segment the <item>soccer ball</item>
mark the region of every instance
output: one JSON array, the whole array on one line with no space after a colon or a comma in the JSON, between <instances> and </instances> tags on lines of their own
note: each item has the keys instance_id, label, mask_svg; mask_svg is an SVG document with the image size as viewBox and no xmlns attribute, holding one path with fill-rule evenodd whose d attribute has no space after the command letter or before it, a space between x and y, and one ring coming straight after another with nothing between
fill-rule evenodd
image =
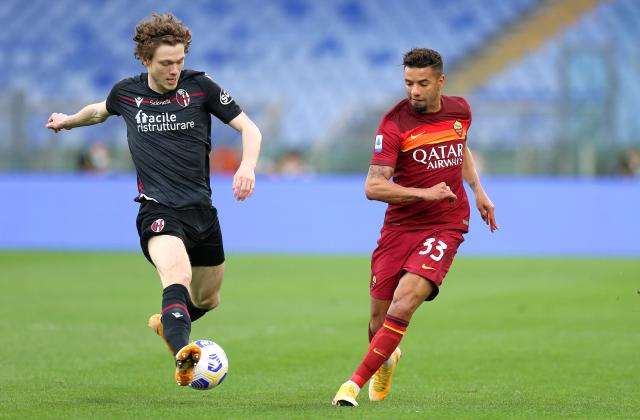
<instances>
[{"instance_id":1,"label":"soccer ball","mask_svg":"<svg viewBox=\"0 0 640 420\"><path fill-rule=\"evenodd\" d=\"M194 378L190 385L191 388L199 390L210 390L221 384L226 377L228 370L228 360L224 351L219 345L212 341L208 340L198 340L193 343L201 348L201 357L194 370Z\"/></svg>"}]
</instances>

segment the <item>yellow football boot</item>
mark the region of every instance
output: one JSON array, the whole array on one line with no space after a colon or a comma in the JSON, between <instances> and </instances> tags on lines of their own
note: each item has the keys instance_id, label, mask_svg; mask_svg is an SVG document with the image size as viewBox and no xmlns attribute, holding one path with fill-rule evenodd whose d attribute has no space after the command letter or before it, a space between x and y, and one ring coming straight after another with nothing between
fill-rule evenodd
<instances>
[{"instance_id":1,"label":"yellow football boot","mask_svg":"<svg viewBox=\"0 0 640 420\"><path fill-rule=\"evenodd\" d=\"M382 401L387 397L391 389L392 377L402 353L399 348L396 348L392 355L390 363L386 362L380 367L372 377L369 383L369 388L368 392L370 401Z\"/></svg>"},{"instance_id":2,"label":"yellow football boot","mask_svg":"<svg viewBox=\"0 0 640 420\"><path fill-rule=\"evenodd\" d=\"M332 401L332 405L341 406L359 406L356 400L359 392L359 387L355 383L351 381L347 381L340 387L337 393Z\"/></svg>"}]
</instances>

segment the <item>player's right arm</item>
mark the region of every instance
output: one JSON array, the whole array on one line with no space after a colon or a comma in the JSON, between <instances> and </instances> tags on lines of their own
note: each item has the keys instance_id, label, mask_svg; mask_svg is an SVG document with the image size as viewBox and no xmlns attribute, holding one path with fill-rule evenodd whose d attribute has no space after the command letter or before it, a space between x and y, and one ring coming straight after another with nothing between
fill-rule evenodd
<instances>
[{"instance_id":1,"label":"player's right arm","mask_svg":"<svg viewBox=\"0 0 640 420\"><path fill-rule=\"evenodd\" d=\"M104 122L111 115L107 110L106 101L88 105L83 108L77 113L72 115L68 115L61 113L53 113L49 118L46 127L51 129L56 133L63 129L67 129L67 130L78 127L92 125Z\"/></svg>"},{"instance_id":2,"label":"player's right arm","mask_svg":"<svg viewBox=\"0 0 640 420\"><path fill-rule=\"evenodd\" d=\"M426 201L437 201L445 199L452 201L456 199L456 196L443 181L429 188L418 188L404 187L391 181L394 172L394 168L388 166L370 165L365 184L365 191L366 197L370 200L376 200L391 204L423 200Z\"/></svg>"}]
</instances>

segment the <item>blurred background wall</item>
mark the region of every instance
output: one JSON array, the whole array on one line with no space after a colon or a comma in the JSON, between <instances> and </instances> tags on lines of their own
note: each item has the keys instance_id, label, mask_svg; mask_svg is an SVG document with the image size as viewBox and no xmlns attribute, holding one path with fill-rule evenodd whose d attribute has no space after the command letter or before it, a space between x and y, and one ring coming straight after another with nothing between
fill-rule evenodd
<instances>
[{"instance_id":1,"label":"blurred background wall","mask_svg":"<svg viewBox=\"0 0 640 420\"><path fill-rule=\"evenodd\" d=\"M528 237L516 235L527 221L547 218L549 226L558 228L570 222L584 230L608 230L613 242L627 244L611 248L604 241L597 250L584 248L581 236L550 253L612 254L640 254L637 247L640 186L640 119L636 116L640 90L640 0L448 0L385 0L163 1L6 1L0 3L0 80L4 87L0 100L0 170L1 218L13 228L0 230L0 248L70 247L62 238L72 233L54 232L45 245L29 238L36 219L14 220L28 206L39 217L69 215L67 196L77 187L89 195L76 204L88 214L97 213L105 202L131 215L125 220L101 220L131 230L127 244L115 246L105 238L105 249L131 249L138 243L133 228L135 182L122 183L126 198L107 195L104 179L129 179L132 168L123 121L115 117L100 125L54 134L43 127L51 111L74 113L87 103L103 101L115 82L145 70L133 56L133 28L153 11L175 13L195 33L186 67L205 70L232 95L263 130L264 146L258 174L273 195L244 203L248 217L312 203L306 218L329 229L336 221L323 216L334 200L329 194L316 203L314 189L349 188L340 198L367 214L366 237L350 250L368 252L381 223L383 206L363 201L362 185L369 161L373 135L383 113L404 96L401 55L412 47L429 47L442 52L448 77L445 93L467 96L475 115L468 140L497 209L504 230L492 238L494 253L540 253ZM262 232L273 241L254 248L242 240L250 234L230 211L226 221L234 226L225 232L231 251L325 251L327 244L312 247L302 236L288 239L289 248L276 240L276 231ZM223 176L233 172L238 162L241 141L232 129L215 123L212 171ZM229 195L230 185L214 185L214 201ZM50 195L32 195L37 186L48 186ZM467 239L472 244L481 229L478 223ZM355 174L337 179L330 173ZM565 243L558 233L549 240ZM51 176L65 181L49 184ZM302 195L288 194L286 187Z\"/></svg>"}]
</instances>

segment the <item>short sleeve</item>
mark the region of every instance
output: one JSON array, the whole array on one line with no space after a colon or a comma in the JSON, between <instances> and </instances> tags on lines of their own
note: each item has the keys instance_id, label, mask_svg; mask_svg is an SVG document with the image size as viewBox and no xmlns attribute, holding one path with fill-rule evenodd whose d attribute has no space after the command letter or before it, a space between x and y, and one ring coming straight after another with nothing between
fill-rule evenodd
<instances>
[{"instance_id":1,"label":"short sleeve","mask_svg":"<svg viewBox=\"0 0 640 420\"><path fill-rule=\"evenodd\" d=\"M472 113L470 105L466 99L462 98L466 106L468 114L469 126L470 128L472 121Z\"/></svg>"},{"instance_id":2,"label":"short sleeve","mask_svg":"<svg viewBox=\"0 0 640 420\"><path fill-rule=\"evenodd\" d=\"M109 113L113 115L117 115L117 116L121 115L120 108L120 103L118 99L118 95L120 83L114 85L109 94L106 101L106 108Z\"/></svg>"},{"instance_id":3,"label":"short sleeve","mask_svg":"<svg viewBox=\"0 0 640 420\"><path fill-rule=\"evenodd\" d=\"M198 82L205 91L205 106L208 112L215 116L224 123L227 124L241 113L242 110L229 93L224 90L206 75L198 76Z\"/></svg>"},{"instance_id":4,"label":"short sleeve","mask_svg":"<svg viewBox=\"0 0 640 420\"><path fill-rule=\"evenodd\" d=\"M395 168L400 148L401 137L397 125L386 116L382 121L375 136L374 141L373 153L371 160L371 165L376 165L387 166Z\"/></svg>"}]
</instances>

